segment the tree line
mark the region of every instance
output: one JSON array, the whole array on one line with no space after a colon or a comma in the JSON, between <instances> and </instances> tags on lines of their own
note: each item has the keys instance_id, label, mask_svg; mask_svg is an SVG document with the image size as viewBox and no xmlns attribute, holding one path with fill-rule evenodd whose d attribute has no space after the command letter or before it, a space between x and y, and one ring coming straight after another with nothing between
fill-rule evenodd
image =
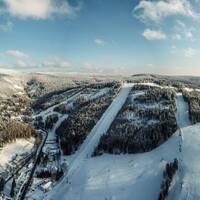
<instances>
[{"instance_id":1,"label":"tree line","mask_svg":"<svg viewBox=\"0 0 200 200\"><path fill-rule=\"evenodd\" d=\"M9 121L2 123L0 123L0 147L2 147L6 144L12 142L13 142L17 139L22 138L29 138L33 136L36 136L36 133L34 129L29 125L25 123L16 121L14 120L9 120Z\"/></svg>"},{"instance_id":2,"label":"tree line","mask_svg":"<svg viewBox=\"0 0 200 200\"><path fill-rule=\"evenodd\" d=\"M183 90L183 96L185 100L188 104L189 108L189 116L192 124L194 124L200 122L200 93L196 91L190 91L190 92Z\"/></svg>"}]
</instances>

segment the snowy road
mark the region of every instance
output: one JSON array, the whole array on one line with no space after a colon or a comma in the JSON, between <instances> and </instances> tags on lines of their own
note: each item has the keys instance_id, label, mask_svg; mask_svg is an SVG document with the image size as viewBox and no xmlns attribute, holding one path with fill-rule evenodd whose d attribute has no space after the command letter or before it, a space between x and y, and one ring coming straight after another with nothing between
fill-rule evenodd
<instances>
[{"instance_id":1,"label":"snowy road","mask_svg":"<svg viewBox=\"0 0 200 200\"><path fill-rule=\"evenodd\" d=\"M68 173L64 178L54 189L53 194L50 194L52 200L53 199L58 198L58 194L59 195L59 199L67 198L63 196L63 192L67 190L68 184L66 184L67 182L71 180L71 179L78 169L80 169L82 165L87 158L91 156L96 146L97 146L101 136L105 133L106 133L110 126L113 121L124 104L133 85L134 84L125 84L119 93L97 123L88 136L80 148L76 153L74 160L71 163L68 169Z\"/></svg>"}]
</instances>

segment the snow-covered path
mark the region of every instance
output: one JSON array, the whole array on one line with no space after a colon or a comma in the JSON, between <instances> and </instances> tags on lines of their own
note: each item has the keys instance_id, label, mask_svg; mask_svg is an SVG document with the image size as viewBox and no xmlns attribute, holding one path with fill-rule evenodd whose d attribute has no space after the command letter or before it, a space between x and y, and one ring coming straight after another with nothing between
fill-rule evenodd
<instances>
[{"instance_id":1,"label":"snow-covered path","mask_svg":"<svg viewBox=\"0 0 200 200\"><path fill-rule=\"evenodd\" d=\"M200 126L198 123L197 125L189 126L182 129L182 137L184 138L182 142L182 152L177 154L177 158L181 153L181 160L179 160L179 175L175 189L176 189L171 195L170 193L168 200L175 200L173 199L182 200L199 200L200 198L200 163L199 159L200 143L200 137L199 130ZM181 187L177 187L179 186L181 182Z\"/></svg>"},{"instance_id":2,"label":"snow-covered path","mask_svg":"<svg viewBox=\"0 0 200 200\"><path fill-rule=\"evenodd\" d=\"M177 110L176 117L177 123L180 129L181 128L186 127L191 125L189 118L189 111L188 104L184 101L182 93L177 93L176 98L176 102Z\"/></svg>"},{"instance_id":3,"label":"snow-covered path","mask_svg":"<svg viewBox=\"0 0 200 200\"><path fill-rule=\"evenodd\" d=\"M54 189L54 193L58 199L58 194L60 194L60 199L63 199L63 191L67 190L68 184L65 183L67 183L75 173L82 165L85 160L86 159L91 156L96 146L97 146L101 136L105 133L106 133L113 121L124 104L133 85L134 84L125 84L119 93L97 123L83 143L80 148L76 153L74 160L71 163L68 169L68 173L64 178ZM53 194L50 199L55 199ZM61 185L65 185L65 187L60 187Z\"/></svg>"},{"instance_id":4,"label":"snow-covered path","mask_svg":"<svg viewBox=\"0 0 200 200\"><path fill-rule=\"evenodd\" d=\"M160 146L152 151L138 154L114 155L105 154L94 158L87 159L87 161L83 163L81 170L78 170L70 185L66 184L60 185L60 190L55 192L52 199L83 200L102 200L106 199L119 200L153 200L157 199L163 177L163 171L165 168L166 163L171 162L177 157L178 157L180 153L178 149L179 137L179 131L177 131L170 139ZM194 126L190 126L182 129L184 138L183 143L183 149L182 153L184 154L182 165L184 170L182 190L174 191L173 195L170 194L168 200L200 200L200 162L198 158L200 143L200 124ZM179 176L176 176L176 182L180 181ZM68 185L69 189L67 189L67 185Z\"/></svg>"},{"instance_id":5,"label":"snow-covered path","mask_svg":"<svg viewBox=\"0 0 200 200\"><path fill-rule=\"evenodd\" d=\"M51 131L48 132L47 141L51 140L56 139L56 130L61 124L64 120L68 118L68 115L66 114L63 115L59 114L58 117L59 115L59 119L58 120L53 127Z\"/></svg>"},{"instance_id":6,"label":"snow-covered path","mask_svg":"<svg viewBox=\"0 0 200 200\"><path fill-rule=\"evenodd\" d=\"M181 138L179 140L179 146L182 148L177 156L178 159L179 157L179 177L176 184L175 189L169 196L169 200L177 199L180 200L199 200L200 198L199 187L200 189L200 184L199 173L200 175L199 162L198 156L199 148L196 146L199 146L199 139L197 135L196 134L197 127L193 128L190 121L189 116L189 110L188 103L184 101L184 99L182 93L177 93L176 98L177 111L176 116L178 127L180 128ZM190 130L190 134L188 130L191 126ZM195 141L194 143L194 138L196 138ZM190 136L187 135L189 134Z\"/></svg>"},{"instance_id":7,"label":"snow-covered path","mask_svg":"<svg viewBox=\"0 0 200 200\"><path fill-rule=\"evenodd\" d=\"M183 128L191 125L191 123L189 119L189 113L188 104L185 102L181 93L178 93L177 96L177 120L178 124L181 129L182 136L183 138L182 144L181 161L182 168L181 172L182 186L181 192L177 191L175 198L181 200L199 200L200 198L200 194L199 190L200 186L200 180L199 173L200 175L199 162L198 156L199 154L199 138L197 134L198 133L193 132L192 126L190 137L185 138L188 133L187 129L182 129ZM185 140L187 140L187 145L185 144ZM194 139L195 137L195 141L194 143Z\"/></svg>"}]
</instances>

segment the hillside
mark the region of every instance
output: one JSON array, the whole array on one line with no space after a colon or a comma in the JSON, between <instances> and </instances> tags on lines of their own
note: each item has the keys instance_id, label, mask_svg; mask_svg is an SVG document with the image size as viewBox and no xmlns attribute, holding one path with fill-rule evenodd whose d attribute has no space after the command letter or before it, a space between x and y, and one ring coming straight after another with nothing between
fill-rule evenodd
<instances>
[{"instance_id":1,"label":"hillside","mask_svg":"<svg viewBox=\"0 0 200 200\"><path fill-rule=\"evenodd\" d=\"M175 134L164 144L151 152L142 154L130 155L105 155L95 158L88 159L83 165L77 174L71 182L71 184L67 184L66 182L62 182L56 190L51 192L50 195L45 199L53 199L57 198L62 199L68 199L72 200L83 199L83 200L90 199L98 200L107 199L125 200L134 199L146 200L147 199L157 199L162 180L162 176L166 163L173 161L174 158L179 158L181 161L181 168L176 176L173 184L171 187L171 192L168 199L170 200L179 199L196 200L200 198L200 193L198 189L200 184L197 178L200 172L198 155L200 140L199 130L200 126L198 125L193 126L182 129L182 135L183 139L182 146L182 152L180 153L178 148L180 140L179 131Z\"/></svg>"},{"instance_id":2,"label":"hillside","mask_svg":"<svg viewBox=\"0 0 200 200\"><path fill-rule=\"evenodd\" d=\"M132 199L149 200L200 199L198 190L199 182L192 179L200 172L198 168L199 135L198 131L200 119L200 98L198 85L186 80L176 81L171 77L152 75L140 75L119 79L119 77L114 78L96 77L96 79L71 77L72 75L29 73L10 73L3 71L1 81L8 87L12 88L12 82L21 87L21 92L15 89L1 99L0 132L1 140L1 150L4 166L1 171L0 188L4 186L1 198L10 198L12 190L13 199L59 199L84 200L88 199L101 200L128 200ZM35 142L28 144L30 140ZM6 170L8 165L10 170Z\"/></svg>"}]
</instances>

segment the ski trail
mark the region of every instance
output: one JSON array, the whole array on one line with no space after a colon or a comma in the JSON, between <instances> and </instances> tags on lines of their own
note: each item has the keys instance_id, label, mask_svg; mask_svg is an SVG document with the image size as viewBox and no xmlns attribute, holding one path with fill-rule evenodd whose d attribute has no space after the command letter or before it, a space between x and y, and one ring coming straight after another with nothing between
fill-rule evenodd
<instances>
[{"instance_id":1,"label":"ski trail","mask_svg":"<svg viewBox=\"0 0 200 200\"><path fill-rule=\"evenodd\" d=\"M58 117L59 117L58 121L54 124L53 128L48 132L47 141L51 140L56 139L56 131L57 129L61 124L64 120L68 118L68 115L66 114L63 115L59 114Z\"/></svg>"},{"instance_id":2,"label":"ski trail","mask_svg":"<svg viewBox=\"0 0 200 200\"><path fill-rule=\"evenodd\" d=\"M113 121L124 104L127 98L130 91L134 84L124 84L121 90L117 96L113 101L111 104L94 127L81 146L78 151L77 151L74 159L69 166L67 175L65 176L61 182L57 184L54 189L52 195L50 192L50 199L60 199L66 198L66 197L62 195L66 192L69 185L67 184L71 179L76 172L82 165L82 164L85 160L86 159L91 156L95 148L98 144L101 137L104 133L106 133ZM49 200L49 197L45 198Z\"/></svg>"},{"instance_id":3,"label":"ski trail","mask_svg":"<svg viewBox=\"0 0 200 200\"><path fill-rule=\"evenodd\" d=\"M175 185L175 190L171 193L167 199L170 200L174 199L185 200L190 200L194 199L191 194L194 193L191 191L195 188L189 188L187 185L186 177L185 176L184 157L184 153L183 144L184 140L183 136L184 134L182 129L185 127L190 126L191 124L189 117L189 112L188 103L184 101L184 99L182 93L177 93L176 96L176 104L177 108L176 117L177 123L179 130L179 141L178 145L179 151L178 157L179 163L179 167L178 174L179 178L177 183ZM186 184L183 183L186 181Z\"/></svg>"},{"instance_id":4,"label":"ski trail","mask_svg":"<svg viewBox=\"0 0 200 200\"><path fill-rule=\"evenodd\" d=\"M43 117L48 115L52 113L53 113L54 108L58 106L63 104L67 104L72 101L81 94L82 90L78 90L77 92L70 97L63 101L58 104L56 104L50 107L43 111L42 111L38 114L34 115L35 118L40 116L44 116Z\"/></svg>"},{"instance_id":5,"label":"ski trail","mask_svg":"<svg viewBox=\"0 0 200 200\"><path fill-rule=\"evenodd\" d=\"M189 118L189 110L187 102L184 101L182 93L177 93L176 98L176 102L177 110L176 117L177 123L179 128L183 128L191 125Z\"/></svg>"}]
</instances>

